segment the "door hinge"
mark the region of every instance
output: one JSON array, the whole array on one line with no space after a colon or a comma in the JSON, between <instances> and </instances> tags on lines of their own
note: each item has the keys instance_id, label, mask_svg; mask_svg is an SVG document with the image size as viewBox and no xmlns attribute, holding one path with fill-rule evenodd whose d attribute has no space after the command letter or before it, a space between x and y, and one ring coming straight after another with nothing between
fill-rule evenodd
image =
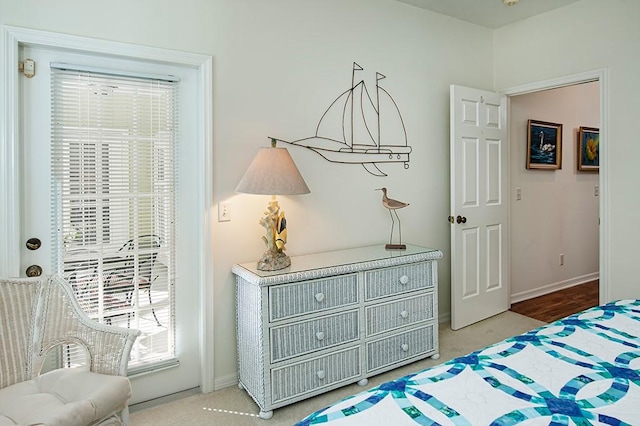
<instances>
[{"instance_id":1,"label":"door hinge","mask_svg":"<svg viewBox=\"0 0 640 426\"><path fill-rule=\"evenodd\" d=\"M24 61L20 61L19 64L19 72L21 72L28 78L32 78L35 74L35 61L31 59L25 59Z\"/></svg>"}]
</instances>

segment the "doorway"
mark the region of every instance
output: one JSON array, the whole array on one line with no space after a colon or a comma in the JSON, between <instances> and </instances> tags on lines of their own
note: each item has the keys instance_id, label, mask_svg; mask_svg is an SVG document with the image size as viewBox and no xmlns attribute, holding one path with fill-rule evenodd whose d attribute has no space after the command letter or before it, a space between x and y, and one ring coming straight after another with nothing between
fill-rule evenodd
<instances>
[{"instance_id":1,"label":"doorway","mask_svg":"<svg viewBox=\"0 0 640 426\"><path fill-rule=\"evenodd\" d=\"M595 81L510 97L510 156L511 216L510 226L511 242L511 302L517 302L598 279L598 250L599 181L597 170L580 170L578 166L578 136L580 127L600 128L599 93L599 83ZM526 169L528 120L543 121L563 126L558 146L560 169Z\"/></svg>"},{"instance_id":2,"label":"doorway","mask_svg":"<svg viewBox=\"0 0 640 426\"><path fill-rule=\"evenodd\" d=\"M589 297L579 305L583 309L607 301L606 267L608 263L606 245L605 191L606 175L606 145L602 144L606 130L605 100L606 92L606 69L584 75L578 75L525 87L509 90L510 162L510 180L511 303L518 305L516 309L528 311L524 301L544 301L557 291L557 297L567 292L580 292L581 287ZM527 145L527 123L529 119L551 122L562 125L562 154L561 169L526 169ZM599 170L582 170L579 166L579 132L582 127L597 128L600 133L598 148ZM560 313L571 314L571 307L558 305ZM545 312L546 317L555 317L554 312Z\"/></svg>"}]
</instances>

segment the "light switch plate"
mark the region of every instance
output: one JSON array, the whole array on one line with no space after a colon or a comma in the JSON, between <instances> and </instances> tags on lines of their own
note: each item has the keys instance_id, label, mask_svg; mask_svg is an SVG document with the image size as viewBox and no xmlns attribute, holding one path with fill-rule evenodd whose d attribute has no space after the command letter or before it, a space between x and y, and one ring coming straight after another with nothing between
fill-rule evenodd
<instances>
[{"instance_id":1,"label":"light switch plate","mask_svg":"<svg viewBox=\"0 0 640 426\"><path fill-rule=\"evenodd\" d=\"M218 204L218 221L221 222L226 222L231 221L231 203L226 202L222 202Z\"/></svg>"}]
</instances>

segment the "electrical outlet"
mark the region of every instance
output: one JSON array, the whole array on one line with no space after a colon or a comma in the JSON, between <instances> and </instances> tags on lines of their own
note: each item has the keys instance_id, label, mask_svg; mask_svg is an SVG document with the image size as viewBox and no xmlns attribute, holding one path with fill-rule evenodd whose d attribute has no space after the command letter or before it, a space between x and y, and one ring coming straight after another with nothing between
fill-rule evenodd
<instances>
[{"instance_id":1,"label":"electrical outlet","mask_svg":"<svg viewBox=\"0 0 640 426\"><path fill-rule=\"evenodd\" d=\"M516 188L516 200L518 200L518 201L522 199L522 193L521 188Z\"/></svg>"},{"instance_id":2,"label":"electrical outlet","mask_svg":"<svg viewBox=\"0 0 640 426\"><path fill-rule=\"evenodd\" d=\"M562 252L559 256L559 265L562 266L564 265L564 255Z\"/></svg>"},{"instance_id":3,"label":"electrical outlet","mask_svg":"<svg viewBox=\"0 0 640 426\"><path fill-rule=\"evenodd\" d=\"M226 222L231 221L231 203L225 202L221 202L218 206L218 221L221 222Z\"/></svg>"},{"instance_id":4,"label":"electrical outlet","mask_svg":"<svg viewBox=\"0 0 640 426\"><path fill-rule=\"evenodd\" d=\"M599 196L599 187L600 186L596 185L594 187L594 196Z\"/></svg>"}]
</instances>

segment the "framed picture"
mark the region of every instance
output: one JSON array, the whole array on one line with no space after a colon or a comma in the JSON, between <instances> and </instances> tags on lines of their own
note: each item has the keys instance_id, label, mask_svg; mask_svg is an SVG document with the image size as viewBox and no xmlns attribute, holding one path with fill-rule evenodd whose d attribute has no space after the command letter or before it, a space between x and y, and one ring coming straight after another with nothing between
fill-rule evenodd
<instances>
[{"instance_id":1,"label":"framed picture","mask_svg":"<svg viewBox=\"0 0 640 426\"><path fill-rule=\"evenodd\" d=\"M578 159L577 163L579 171L599 171L599 128L587 127L580 126L578 134Z\"/></svg>"},{"instance_id":2,"label":"framed picture","mask_svg":"<svg viewBox=\"0 0 640 426\"><path fill-rule=\"evenodd\" d=\"M527 152L526 169L561 169L562 165L562 124L533 120L528 120L527 135Z\"/></svg>"}]
</instances>

